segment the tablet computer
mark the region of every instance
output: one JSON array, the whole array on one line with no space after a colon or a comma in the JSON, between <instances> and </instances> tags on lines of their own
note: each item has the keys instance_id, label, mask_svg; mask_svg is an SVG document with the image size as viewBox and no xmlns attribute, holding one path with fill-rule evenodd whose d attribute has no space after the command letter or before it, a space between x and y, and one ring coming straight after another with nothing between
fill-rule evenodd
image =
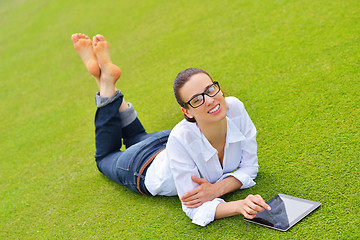
<instances>
[{"instance_id":1,"label":"tablet computer","mask_svg":"<svg viewBox=\"0 0 360 240\"><path fill-rule=\"evenodd\" d=\"M282 231L286 231L297 223L321 205L321 203L308 200L287 195L283 194L278 194L266 203L271 207L270 211L266 210L258 213L254 219L245 219L246 221L258 224L275 229Z\"/></svg>"}]
</instances>

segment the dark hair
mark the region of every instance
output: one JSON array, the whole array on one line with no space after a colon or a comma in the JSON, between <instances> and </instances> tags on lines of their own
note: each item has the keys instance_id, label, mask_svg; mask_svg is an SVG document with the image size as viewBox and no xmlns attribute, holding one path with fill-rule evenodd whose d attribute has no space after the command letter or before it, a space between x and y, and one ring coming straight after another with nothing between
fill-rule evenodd
<instances>
[{"instance_id":1,"label":"dark hair","mask_svg":"<svg viewBox=\"0 0 360 240\"><path fill-rule=\"evenodd\" d=\"M201 69L197 68L189 68L182 71L176 76L173 86L174 94L176 99L178 103L181 107L188 108L188 106L183 106L184 102L181 98L179 92L179 91L190 78L194 75L201 73L205 74L212 80L211 76L205 71ZM196 122L195 118L189 118L185 113L184 115L185 119L190 122Z\"/></svg>"}]
</instances>

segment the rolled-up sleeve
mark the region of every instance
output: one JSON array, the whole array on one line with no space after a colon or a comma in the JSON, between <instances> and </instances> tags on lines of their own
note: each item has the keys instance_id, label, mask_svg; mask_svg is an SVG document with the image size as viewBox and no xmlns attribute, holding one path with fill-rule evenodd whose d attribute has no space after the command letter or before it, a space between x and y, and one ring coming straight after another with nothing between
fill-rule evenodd
<instances>
[{"instance_id":1,"label":"rolled-up sleeve","mask_svg":"<svg viewBox=\"0 0 360 240\"><path fill-rule=\"evenodd\" d=\"M222 199L220 198L215 198L214 200L206 202L199 207L197 208L192 209L185 207L187 206L182 205L183 210L190 219L192 219L192 223L202 226L205 226L214 220L217 206L221 203L222 203L226 202Z\"/></svg>"}]
</instances>

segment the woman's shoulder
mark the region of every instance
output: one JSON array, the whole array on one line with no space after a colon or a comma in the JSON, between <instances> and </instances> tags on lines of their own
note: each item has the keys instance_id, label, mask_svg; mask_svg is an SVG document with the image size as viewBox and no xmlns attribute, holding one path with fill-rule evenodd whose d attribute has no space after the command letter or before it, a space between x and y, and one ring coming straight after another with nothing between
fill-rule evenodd
<instances>
[{"instance_id":1,"label":"woman's shoulder","mask_svg":"<svg viewBox=\"0 0 360 240\"><path fill-rule=\"evenodd\" d=\"M227 103L227 108L228 116L235 114L239 114L240 113L244 110L244 106L243 102L241 102L238 98L231 96L229 97L225 97L226 105Z\"/></svg>"},{"instance_id":2,"label":"woman's shoulder","mask_svg":"<svg viewBox=\"0 0 360 240\"><path fill-rule=\"evenodd\" d=\"M183 138L187 136L192 136L196 135L200 131L196 123L190 122L188 122L188 121L184 119L177 124L175 126L172 130L171 133L172 136L179 137Z\"/></svg>"},{"instance_id":3,"label":"woman's shoulder","mask_svg":"<svg viewBox=\"0 0 360 240\"><path fill-rule=\"evenodd\" d=\"M190 149L193 149L201 138L201 133L196 123L192 123L187 121L184 119L175 126L172 130L169 136L168 142L167 143L167 147L170 151L169 154L174 153L178 153L179 151L183 151L182 155L186 153L184 152L193 151Z\"/></svg>"},{"instance_id":4,"label":"woman's shoulder","mask_svg":"<svg viewBox=\"0 0 360 240\"><path fill-rule=\"evenodd\" d=\"M225 100L227 104L234 105L243 105L243 104L237 97L231 96L227 96L229 97L225 97Z\"/></svg>"}]
</instances>

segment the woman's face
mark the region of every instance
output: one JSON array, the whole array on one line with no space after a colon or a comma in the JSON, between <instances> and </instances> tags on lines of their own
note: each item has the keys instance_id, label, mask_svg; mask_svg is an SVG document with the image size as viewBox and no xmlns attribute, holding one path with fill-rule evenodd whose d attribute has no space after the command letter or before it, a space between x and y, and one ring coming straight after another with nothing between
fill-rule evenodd
<instances>
[{"instance_id":1,"label":"woman's face","mask_svg":"<svg viewBox=\"0 0 360 240\"><path fill-rule=\"evenodd\" d=\"M194 108L190 106L187 108L182 107L181 109L187 116L191 118L195 118L198 124L205 123L209 123L219 121L226 117L226 104L225 100L221 91L214 96L210 97L204 94L205 102L200 107ZM179 91L181 99L185 102L189 101L193 97L198 94L202 93L213 83L209 76L203 73L199 73L192 76L183 86Z\"/></svg>"}]
</instances>

